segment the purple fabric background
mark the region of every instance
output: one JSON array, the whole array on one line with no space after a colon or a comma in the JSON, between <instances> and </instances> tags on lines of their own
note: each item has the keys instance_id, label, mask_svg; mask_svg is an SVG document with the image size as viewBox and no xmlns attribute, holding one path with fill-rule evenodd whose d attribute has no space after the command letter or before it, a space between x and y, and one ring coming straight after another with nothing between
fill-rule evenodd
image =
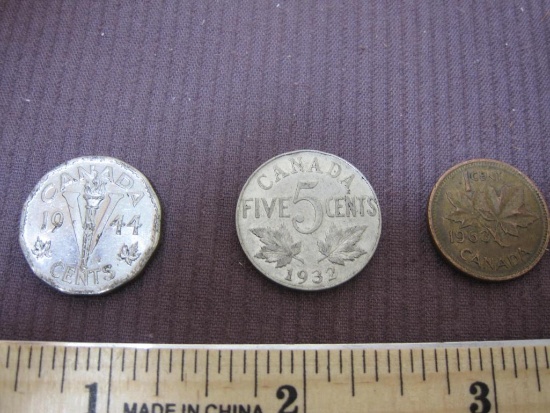
<instances>
[{"instance_id":1,"label":"purple fabric background","mask_svg":"<svg viewBox=\"0 0 550 413\"><path fill-rule=\"evenodd\" d=\"M508 162L529 175L549 198L550 118L550 2L546 1L175 1L52 1L6 0L0 2L0 339L120 342L218 343L386 342L550 338L550 258L548 253L534 270L520 279L502 284L481 283L458 273L443 261L430 242L426 224L426 200L437 178L454 163L484 156ZM295 292L270 282L250 265L238 242L234 222L235 204L244 181L260 164L279 153L304 148L323 150L345 158L365 174L377 193L382 208L383 232L375 257L355 279L333 290L317 293ZM20 208L33 187L46 172L70 158L99 154L117 157L140 169L153 183L164 209L161 244L140 278L109 295L98 297L69 297L50 288L31 273L17 243Z\"/></svg>"}]
</instances>

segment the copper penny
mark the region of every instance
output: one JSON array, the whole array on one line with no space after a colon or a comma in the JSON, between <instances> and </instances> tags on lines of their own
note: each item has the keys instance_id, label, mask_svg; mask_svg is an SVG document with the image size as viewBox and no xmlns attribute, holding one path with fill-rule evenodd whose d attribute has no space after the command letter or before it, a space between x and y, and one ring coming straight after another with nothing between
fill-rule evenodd
<instances>
[{"instance_id":1,"label":"copper penny","mask_svg":"<svg viewBox=\"0 0 550 413\"><path fill-rule=\"evenodd\" d=\"M476 278L493 281L509 280L523 275L535 266L544 253L549 241L548 224L549 220L547 206L541 193L534 183L525 175L510 165L490 159L475 159L456 165L443 174L432 191L428 205L428 218L430 233L437 248L448 261L461 271Z\"/></svg>"}]
</instances>

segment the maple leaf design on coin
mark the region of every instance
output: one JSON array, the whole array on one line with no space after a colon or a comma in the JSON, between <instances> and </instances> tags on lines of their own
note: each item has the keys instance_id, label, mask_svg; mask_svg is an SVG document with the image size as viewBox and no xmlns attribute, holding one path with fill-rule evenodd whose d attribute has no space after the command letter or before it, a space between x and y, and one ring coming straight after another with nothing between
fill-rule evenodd
<instances>
[{"instance_id":1,"label":"maple leaf design on coin","mask_svg":"<svg viewBox=\"0 0 550 413\"><path fill-rule=\"evenodd\" d=\"M121 260L125 261L128 265L132 265L134 261L138 259L140 257L141 253L138 252L138 243L136 242L129 247L125 244L122 246L120 251L118 255Z\"/></svg>"},{"instance_id":2,"label":"maple leaf design on coin","mask_svg":"<svg viewBox=\"0 0 550 413\"><path fill-rule=\"evenodd\" d=\"M51 257L51 253L50 249L51 245L51 241L43 242L38 236L37 239L34 245L34 247L31 251L37 258L46 257Z\"/></svg>"},{"instance_id":3,"label":"maple leaf design on coin","mask_svg":"<svg viewBox=\"0 0 550 413\"><path fill-rule=\"evenodd\" d=\"M261 228L249 229L253 234L259 238L263 245L258 253L253 257L262 259L270 263L276 262L276 268L281 268L291 263L292 259L295 259L303 264L305 262L297 256L301 251L301 242L294 242L287 228L282 224L279 229Z\"/></svg>"},{"instance_id":4,"label":"maple leaf design on coin","mask_svg":"<svg viewBox=\"0 0 550 413\"><path fill-rule=\"evenodd\" d=\"M445 218L460 224L460 228L476 225L488 231L493 239L502 247L509 246L506 241L507 236L519 237L518 228L526 228L540 218L526 208L524 198L524 191L522 187L505 185L499 190L492 186L488 186L484 191L473 191L469 194L462 191L450 191L446 193L448 201L456 208Z\"/></svg>"},{"instance_id":5,"label":"maple leaf design on coin","mask_svg":"<svg viewBox=\"0 0 550 413\"><path fill-rule=\"evenodd\" d=\"M367 252L357 247L357 243L361 238L368 226L355 226L340 230L334 225L334 224L329 228L324 241L318 241L319 252L324 256L318 262L328 259L332 263L340 265L345 265L345 261L352 261L361 256L367 253Z\"/></svg>"}]
</instances>

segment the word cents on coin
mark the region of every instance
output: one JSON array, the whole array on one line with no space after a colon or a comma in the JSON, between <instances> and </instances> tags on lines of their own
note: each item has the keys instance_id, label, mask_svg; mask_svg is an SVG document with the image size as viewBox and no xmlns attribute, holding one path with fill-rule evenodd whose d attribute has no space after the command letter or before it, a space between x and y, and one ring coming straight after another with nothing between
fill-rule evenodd
<instances>
[{"instance_id":1,"label":"word cents on coin","mask_svg":"<svg viewBox=\"0 0 550 413\"><path fill-rule=\"evenodd\" d=\"M236 223L239 240L247 256L257 269L273 281L291 288L303 290L321 290L336 286L350 279L363 269L373 255L379 240L381 228L380 208L374 191L364 176L353 166L337 156L312 150L303 150L280 155L266 162L255 171L245 184L239 197L236 214Z\"/></svg>"},{"instance_id":2,"label":"word cents on coin","mask_svg":"<svg viewBox=\"0 0 550 413\"><path fill-rule=\"evenodd\" d=\"M34 188L24 205L20 225L20 243L26 259L34 272L39 278L60 291L70 294L92 295L106 293L134 278L143 268L158 244L161 214L159 201L149 182L138 170L119 160L108 157L82 157L67 162L47 173Z\"/></svg>"},{"instance_id":3,"label":"word cents on coin","mask_svg":"<svg viewBox=\"0 0 550 413\"><path fill-rule=\"evenodd\" d=\"M429 199L428 212L429 228L436 247L449 262L461 271L476 278L493 281L507 280L523 275L536 265L544 253L549 239L547 206L540 192L532 181L519 171L511 166L498 161L485 159L476 159L456 165L445 173L436 184Z\"/></svg>"}]
</instances>

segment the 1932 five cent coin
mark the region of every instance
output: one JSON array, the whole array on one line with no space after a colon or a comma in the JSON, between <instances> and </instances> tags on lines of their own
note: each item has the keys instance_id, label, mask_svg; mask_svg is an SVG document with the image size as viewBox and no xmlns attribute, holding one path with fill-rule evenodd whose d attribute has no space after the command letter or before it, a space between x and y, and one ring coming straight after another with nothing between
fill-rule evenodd
<instances>
[{"instance_id":1,"label":"1932 five cent coin","mask_svg":"<svg viewBox=\"0 0 550 413\"><path fill-rule=\"evenodd\" d=\"M34 188L24 205L20 225L20 243L26 259L37 276L50 285L64 293L88 295L105 293L133 279L143 268L158 244L160 229L161 211L159 201L149 182L138 170L119 160L108 157L82 157L67 162L47 173Z\"/></svg>"},{"instance_id":2,"label":"1932 five cent coin","mask_svg":"<svg viewBox=\"0 0 550 413\"><path fill-rule=\"evenodd\" d=\"M450 169L439 179L430 196L428 208L428 218L430 231L436 247L450 263L463 272L479 279L498 281L511 279L522 275L535 266L545 252L549 239L547 206L542 195L533 182L518 170L502 162L486 159L476 159L459 164Z\"/></svg>"},{"instance_id":3,"label":"1932 five cent coin","mask_svg":"<svg viewBox=\"0 0 550 413\"><path fill-rule=\"evenodd\" d=\"M271 159L258 168L246 182L239 197L236 214L236 223L238 236L245 253L257 269L273 281L291 288L303 290L321 290L336 286L350 279L363 269L373 255L379 240L381 228L380 208L374 191L364 176L353 166L337 156L312 150L304 150L283 154Z\"/></svg>"}]
</instances>

